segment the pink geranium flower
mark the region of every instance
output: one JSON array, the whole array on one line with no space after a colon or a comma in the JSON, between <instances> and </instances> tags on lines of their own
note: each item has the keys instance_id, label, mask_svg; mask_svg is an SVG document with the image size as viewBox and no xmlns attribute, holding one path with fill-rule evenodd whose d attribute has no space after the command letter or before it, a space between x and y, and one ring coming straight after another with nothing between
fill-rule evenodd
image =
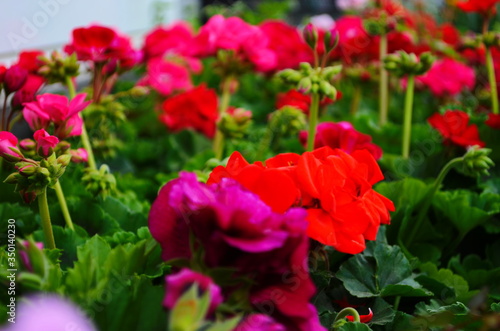
<instances>
[{"instance_id":1,"label":"pink geranium flower","mask_svg":"<svg viewBox=\"0 0 500 331\"><path fill-rule=\"evenodd\" d=\"M154 58L147 63L147 74L139 81L138 85L143 86L150 86L164 96L169 96L172 92L182 90L189 90L192 86L189 71L184 67L182 65L167 61L161 58Z\"/></svg>"},{"instance_id":2,"label":"pink geranium flower","mask_svg":"<svg viewBox=\"0 0 500 331\"><path fill-rule=\"evenodd\" d=\"M59 139L56 137L51 135L43 129L40 129L35 132L33 137L37 144L37 151L39 155L45 158L49 157L54 151L54 149L57 145L59 143Z\"/></svg>"},{"instance_id":3,"label":"pink geranium flower","mask_svg":"<svg viewBox=\"0 0 500 331\"><path fill-rule=\"evenodd\" d=\"M21 158L22 156L21 154L17 152L12 150L12 148L17 149L18 140L17 137L10 132L6 131L0 131L0 157L7 158L5 159L9 160L13 158Z\"/></svg>"},{"instance_id":4,"label":"pink geranium flower","mask_svg":"<svg viewBox=\"0 0 500 331\"><path fill-rule=\"evenodd\" d=\"M85 101L86 93L76 95L70 102L66 96L51 94L44 94L37 96L36 101L30 102L24 104L23 115L25 119L33 130L37 130L43 128L47 128L50 123L54 123L55 127L55 132L58 137L62 139L71 136L76 136L81 135L82 125L82 120L79 114L82 110L90 104L90 101Z\"/></svg>"},{"instance_id":5,"label":"pink geranium flower","mask_svg":"<svg viewBox=\"0 0 500 331\"><path fill-rule=\"evenodd\" d=\"M465 89L472 90L475 84L475 73L473 69L461 63L449 58L446 58L442 60L436 61L428 72L424 75L416 78L416 80L422 83L429 88L434 95L439 97L446 96L455 96L462 92Z\"/></svg>"},{"instance_id":6,"label":"pink geranium flower","mask_svg":"<svg viewBox=\"0 0 500 331\"><path fill-rule=\"evenodd\" d=\"M88 153L86 149L82 148L77 148L79 149L73 150L73 149L68 152L72 155L71 160L71 161L77 163L84 163L88 162Z\"/></svg>"},{"instance_id":7,"label":"pink geranium flower","mask_svg":"<svg viewBox=\"0 0 500 331\"><path fill-rule=\"evenodd\" d=\"M194 39L194 35L191 29L191 27L184 22L179 22L167 27L157 27L146 35L143 46L144 58L148 61L154 58L160 58L167 54L171 54L187 56L193 56L195 52L192 44Z\"/></svg>"}]
</instances>

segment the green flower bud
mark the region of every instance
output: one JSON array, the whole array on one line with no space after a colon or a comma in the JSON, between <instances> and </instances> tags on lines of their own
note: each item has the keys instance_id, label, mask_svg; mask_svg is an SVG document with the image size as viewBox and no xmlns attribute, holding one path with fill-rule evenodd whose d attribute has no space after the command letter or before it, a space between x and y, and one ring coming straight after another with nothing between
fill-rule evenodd
<instances>
[{"instance_id":1,"label":"green flower bud","mask_svg":"<svg viewBox=\"0 0 500 331\"><path fill-rule=\"evenodd\" d=\"M306 116L303 111L294 107L289 106L285 106L270 114L269 124L270 128L278 134L288 136L293 136L298 134L302 130L306 128Z\"/></svg>"},{"instance_id":2,"label":"green flower bud","mask_svg":"<svg viewBox=\"0 0 500 331\"><path fill-rule=\"evenodd\" d=\"M15 173L12 173L8 176L7 177L4 181L4 183L11 184L17 184L20 176L18 172L13 172Z\"/></svg>"},{"instance_id":3,"label":"green flower bud","mask_svg":"<svg viewBox=\"0 0 500 331\"><path fill-rule=\"evenodd\" d=\"M69 164L71 160L71 154L62 154L64 155L60 155L57 159L56 162L64 167L67 167Z\"/></svg>"},{"instance_id":4,"label":"green flower bud","mask_svg":"<svg viewBox=\"0 0 500 331\"><path fill-rule=\"evenodd\" d=\"M493 151L488 148L481 148L478 146L469 147L466 153L463 158L463 164L457 168L466 175L473 177L478 177L482 175L489 175L489 170L495 163L487 156Z\"/></svg>"},{"instance_id":5,"label":"green flower bud","mask_svg":"<svg viewBox=\"0 0 500 331\"><path fill-rule=\"evenodd\" d=\"M308 77L305 77L301 79L297 87L297 90L303 93L307 93L312 88L313 84L312 80Z\"/></svg>"}]
</instances>

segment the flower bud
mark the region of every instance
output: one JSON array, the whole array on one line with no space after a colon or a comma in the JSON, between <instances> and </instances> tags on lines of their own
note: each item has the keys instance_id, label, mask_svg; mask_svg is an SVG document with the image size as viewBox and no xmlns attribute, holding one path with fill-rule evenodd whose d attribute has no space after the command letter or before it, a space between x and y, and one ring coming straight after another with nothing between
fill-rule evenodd
<instances>
[{"instance_id":1,"label":"flower bud","mask_svg":"<svg viewBox=\"0 0 500 331\"><path fill-rule=\"evenodd\" d=\"M500 34L497 33L493 31L489 31L488 33L483 36L483 42L486 47L500 47Z\"/></svg>"},{"instance_id":2,"label":"flower bud","mask_svg":"<svg viewBox=\"0 0 500 331\"><path fill-rule=\"evenodd\" d=\"M33 139L27 138L22 140L19 143L20 148L24 151L31 151L35 150L36 146L36 142Z\"/></svg>"},{"instance_id":3,"label":"flower bud","mask_svg":"<svg viewBox=\"0 0 500 331\"><path fill-rule=\"evenodd\" d=\"M0 157L3 157L6 161L11 162L16 162L20 161L23 157L22 153L17 149L17 145L18 141L17 137L11 133L7 131L0 131Z\"/></svg>"},{"instance_id":4,"label":"flower bud","mask_svg":"<svg viewBox=\"0 0 500 331\"><path fill-rule=\"evenodd\" d=\"M37 165L34 164L29 162L18 162L16 165L16 169L18 170L19 174L24 175L22 176L28 177L36 173L38 168Z\"/></svg>"},{"instance_id":5,"label":"flower bud","mask_svg":"<svg viewBox=\"0 0 500 331\"><path fill-rule=\"evenodd\" d=\"M57 137L49 135L44 129L40 129L34 133L34 138L37 143L37 152L41 157L46 158L53 154L54 150L54 149L59 142L59 140Z\"/></svg>"},{"instance_id":6,"label":"flower bud","mask_svg":"<svg viewBox=\"0 0 500 331\"><path fill-rule=\"evenodd\" d=\"M6 70L4 78L4 87L7 95L18 90L23 86L26 81L28 77L28 71L25 69L17 65L15 65Z\"/></svg>"},{"instance_id":7,"label":"flower bud","mask_svg":"<svg viewBox=\"0 0 500 331\"><path fill-rule=\"evenodd\" d=\"M57 158L56 162L64 167L67 167L69 164L72 158L72 155L70 154L63 154Z\"/></svg>"},{"instance_id":8,"label":"flower bud","mask_svg":"<svg viewBox=\"0 0 500 331\"><path fill-rule=\"evenodd\" d=\"M20 174L18 172L14 172L7 176L7 177L4 181L4 183L11 184L16 184L18 183Z\"/></svg>"},{"instance_id":9,"label":"flower bud","mask_svg":"<svg viewBox=\"0 0 500 331\"><path fill-rule=\"evenodd\" d=\"M473 177L478 177L482 175L489 175L489 169L495 164L488 156L493 150L486 148L481 148L478 146L470 146L467 151L463 158L462 166L458 168L463 174Z\"/></svg>"},{"instance_id":10,"label":"flower bud","mask_svg":"<svg viewBox=\"0 0 500 331\"><path fill-rule=\"evenodd\" d=\"M310 91L308 90L311 90L312 86L312 81L310 77L303 77L299 82L298 87L297 85L297 90L302 93L306 93Z\"/></svg>"},{"instance_id":11,"label":"flower bud","mask_svg":"<svg viewBox=\"0 0 500 331\"><path fill-rule=\"evenodd\" d=\"M303 111L297 108L290 106L285 106L274 112L270 114L270 118L269 127L274 131L281 135L292 136L297 134L306 127L306 116Z\"/></svg>"},{"instance_id":12,"label":"flower bud","mask_svg":"<svg viewBox=\"0 0 500 331\"><path fill-rule=\"evenodd\" d=\"M326 53L330 53L332 51L338 46L340 39L339 33L337 32L336 31L333 35L331 31L327 31L325 34L324 39L324 45Z\"/></svg>"},{"instance_id":13,"label":"flower bud","mask_svg":"<svg viewBox=\"0 0 500 331\"><path fill-rule=\"evenodd\" d=\"M318 28L313 25L312 23L308 23L304 29L303 32L303 37L304 39L311 49L315 50L319 37L319 35Z\"/></svg>"},{"instance_id":14,"label":"flower bud","mask_svg":"<svg viewBox=\"0 0 500 331\"><path fill-rule=\"evenodd\" d=\"M21 189L23 190L19 190L19 192L23 199L25 203L32 203L36 198L37 197L36 192L26 189Z\"/></svg>"},{"instance_id":15,"label":"flower bud","mask_svg":"<svg viewBox=\"0 0 500 331\"><path fill-rule=\"evenodd\" d=\"M285 81L285 82L295 84L299 82L302 77L301 73L295 70L291 69L287 69L280 71L277 75L277 76Z\"/></svg>"}]
</instances>

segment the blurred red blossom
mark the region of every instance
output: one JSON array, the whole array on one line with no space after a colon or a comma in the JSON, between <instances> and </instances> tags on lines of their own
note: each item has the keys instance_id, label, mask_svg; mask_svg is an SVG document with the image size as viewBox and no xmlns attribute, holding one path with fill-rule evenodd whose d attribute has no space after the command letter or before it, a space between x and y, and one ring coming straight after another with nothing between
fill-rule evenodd
<instances>
[{"instance_id":1,"label":"blurred red blossom","mask_svg":"<svg viewBox=\"0 0 500 331\"><path fill-rule=\"evenodd\" d=\"M181 93L169 98L163 103L162 108L163 112L160 116L160 120L171 130L174 132L189 128L191 128L206 135L207 137L211 138L215 135L216 127L216 122L218 118L218 104L217 95L213 89L209 89L203 84L188 91Z\"/></svg>"},{"instance_id":2,"label":"blurred red blossom","mask_svg":"<svg viewBox=\"0 0 500 331\"><path fill-rule=\"evenodd\" d=\"M465 148L471 146L477 145L481 147L485 146L484 142L480 140L478 129L475 124L468 125L469 121L469 115L463 111L457 110L448 110L443 114L436 113L429 118L428 121L430 125L440 132L444 139L444 143L457 145Z\"/></svg>"}]
</instances>

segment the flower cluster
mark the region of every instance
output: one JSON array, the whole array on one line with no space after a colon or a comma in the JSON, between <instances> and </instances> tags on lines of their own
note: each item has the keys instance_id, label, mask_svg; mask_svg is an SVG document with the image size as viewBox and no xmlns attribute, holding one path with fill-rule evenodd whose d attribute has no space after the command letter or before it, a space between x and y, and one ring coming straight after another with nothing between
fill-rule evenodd
<instances>
[{"instance_id":1,"label":"flower cluster","mask_svg":"<svg viewBox=\"0 0 500 331\"><path fill-rule=\"evenodd\" d=\"M246 190L232 179L221 179L218 184L208 185L198 182L194 174L181 173L180 178L167 183L161 190L151 209L149 217L149 227L154 238L161 244L163 260L184 258L189 259L199 268L234 268L234 277L245 277L252 285L245 287L226 286L222 288L222 294L226 300L231 300L231 296L241 296L243 292L253 310L267 311L276 322L286 326L286 330L323 330L319 323L315 308L309 302L315 291L314 285L309 277L307 266L308 239L305 234L306 222L306 212L298 208L292 208L284 214L277 214L256 195ZM182 270L174 276L167 276L167 295L164 305L171 307L181 288L186 288L184 284L196 282L200 287L212 293L211 308L215 308L221 300L220 291L204 276L186 270ZM200 267L198 255L203 251Z\"/></svg>"},{"instance_id":2,"label":"flower cluster","mask_svg":"<svg viewBox=\"0 0 500 331\"><path fill-rule=\"evenodd\" d=\"M310 237L324 244L329 245L342 252L353 254L363 251L365 247L365 240L374 240L380 224L388 224L390 219L389 212L395 210L392 202L373 190L372 186L384 178L372 155L366 150L355 151L350 155L338 149L333 150L329 147L323 147L311 152L307 152L302 155L294 154L281 154L265 161L265 165L259 162L250 165L237 151L231 156L226 167L219 166L211 173L208 183L217 183L228 177L240 182L244 187L255 193L275 211L282 213L294 206L300 206L308 210L308 225L307 232Z\"/></svg>"}]
</instances>

